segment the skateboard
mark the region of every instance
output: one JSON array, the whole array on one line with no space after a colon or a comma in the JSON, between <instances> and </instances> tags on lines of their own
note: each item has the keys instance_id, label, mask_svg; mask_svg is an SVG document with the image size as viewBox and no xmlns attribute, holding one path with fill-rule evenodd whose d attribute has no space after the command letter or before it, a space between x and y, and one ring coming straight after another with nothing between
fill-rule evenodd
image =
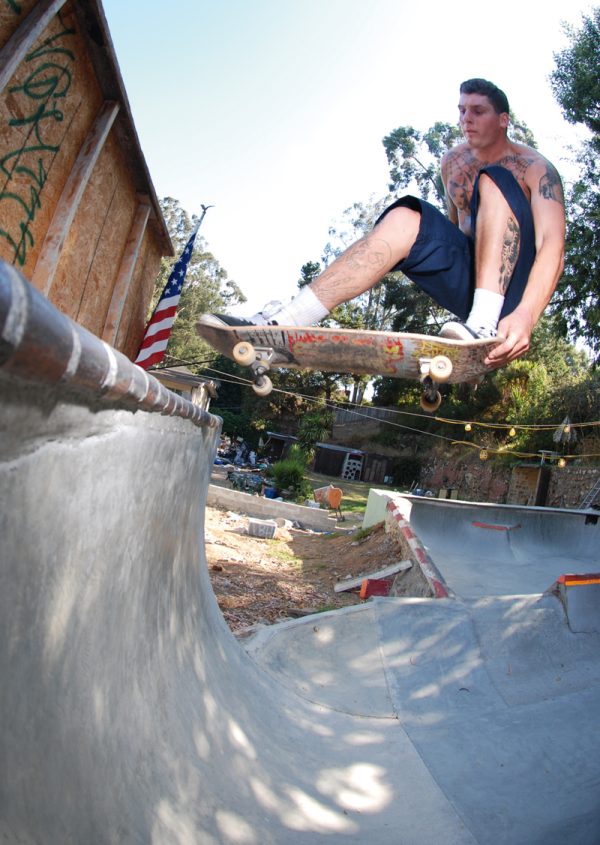
<instances>
[{"instance_id":1,"label":"skateboard","mask_svg":"<svg viewBox=\"0 0 600 845\"><path fill-rule=\"evenodd\" d=\"M417 334L335 328L268 326L216 326L210 316L204 323L202 316L197 324L198 334L221 353L251 370L254 391L264 397L272 391L272 383L267 374L270 368L293 368L372 375L419 380L424 388L420 406L427 412L435 412L442 402L438 386L444 383L476 382L493 368L484 364L484 360L492 349L503 340L499 337L466 341Z\"/></svg>"}]
</instances>

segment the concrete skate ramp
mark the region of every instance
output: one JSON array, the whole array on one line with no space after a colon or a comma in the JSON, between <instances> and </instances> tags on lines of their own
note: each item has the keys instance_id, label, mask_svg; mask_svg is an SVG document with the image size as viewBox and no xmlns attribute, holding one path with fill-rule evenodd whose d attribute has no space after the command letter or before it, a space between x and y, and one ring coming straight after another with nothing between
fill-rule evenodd
<instances>
[{"instance_id":1,"label":"concrete skate ramp","mask_svg":"<svg viewBox=\"0 0 600 845\"><path fill-rule=\"evenodd\" d=\"M2 540L0 559L0 840L7 844L156 843L163 845L263 845L467 843L596 843L600 829L599 636L574 636L566 627L561 605L552 596L474 600L385 600L271 629L267 642L256 641L252 659L233 638L217 608L203 557L204 501L218 434L217 420L170 394L119 355L52 310L10 270L7 285L0 285L0 528Z\"/></svg>"},{"instance_id":2,"label":"concrete skate ramp","mask_svg":"<svg viewBox=\"0 0 600 845\"><path fill-rule=\"evenodd\" d=\"M405 496L404 515L438 568L450 589L462 597L543 593L562 574L572 572L592 572L600 569L600 514L589 511L472 503L411 496Z\"/></svg>"}]
</instances>

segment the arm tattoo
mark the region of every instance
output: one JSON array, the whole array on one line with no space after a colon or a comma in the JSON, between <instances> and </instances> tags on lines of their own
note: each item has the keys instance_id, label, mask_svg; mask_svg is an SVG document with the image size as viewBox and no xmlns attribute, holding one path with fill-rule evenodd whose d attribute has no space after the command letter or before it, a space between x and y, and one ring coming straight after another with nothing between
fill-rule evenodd
<instances>
[{"instance_id":1,"label":"arm tattoo","mask_svg":"<svg viewBox=\"0 0 600 845\"><path fill-rule=\"evenodd\" d=\"M556 201L564 206L564 198L561 181L559 175L552 165L548 164L545 173L541 178L539 184L539 193L543 198Z\"/></svg>"},{"instance_id":2,"label":"arm tattoo","mask_svg":"<svg viewBox=\"0 0 600 845\"><path fill-rule=\"evenodd\" d=\"M501 255L500 274L500 292L504 295L506 295L519 255L520 239L520 230L518 225L513 217L509 217L503 239Z\"/></svg>"}]
</instances>

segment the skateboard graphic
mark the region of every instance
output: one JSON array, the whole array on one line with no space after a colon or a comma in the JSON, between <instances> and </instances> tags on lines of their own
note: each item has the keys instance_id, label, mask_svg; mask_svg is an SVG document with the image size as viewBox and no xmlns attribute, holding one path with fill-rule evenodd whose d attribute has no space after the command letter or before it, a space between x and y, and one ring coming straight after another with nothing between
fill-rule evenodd
<instances>
[{"instance_id":1,"label":"skateboard graphic","mask_svg":"<svg viewBox=\"0 0 600 845\"><path fill-rule=\"evenodd\" d=\"M441 403L440 384L476 381L493 368L484 364L484 360L492 349L503 340L499 337L466 341L419 334L317 327L253 326L216 326L210 317L204 323L202 316L197 324L197 333L219 352L251 370L255 393L264 397L272 391L272 382L267 374L270 368L286 369L290 368L382 376L419 380L424 388L420 406L427 412L435 412Z\"/></svg>"}]
</instances>

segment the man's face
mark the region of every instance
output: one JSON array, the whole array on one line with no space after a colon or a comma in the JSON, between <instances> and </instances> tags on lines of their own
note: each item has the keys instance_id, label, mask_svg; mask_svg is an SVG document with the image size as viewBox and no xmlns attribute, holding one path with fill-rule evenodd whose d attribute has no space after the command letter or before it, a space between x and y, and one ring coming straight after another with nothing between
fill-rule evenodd
<instances>
[{"instance_id":1,"label":"man's face","mask_svg":"<svg viewBox=\"0 0 600 845\"><path fill-rule=\"evenodd\" d=\"M495 143L503 137L509 121L509 115L505 113L498 114L491 103L487 96L479 94L461 94L459 101L459 123L467 143L474 148L484 148Z\"/></svg>"}]
</instances>

